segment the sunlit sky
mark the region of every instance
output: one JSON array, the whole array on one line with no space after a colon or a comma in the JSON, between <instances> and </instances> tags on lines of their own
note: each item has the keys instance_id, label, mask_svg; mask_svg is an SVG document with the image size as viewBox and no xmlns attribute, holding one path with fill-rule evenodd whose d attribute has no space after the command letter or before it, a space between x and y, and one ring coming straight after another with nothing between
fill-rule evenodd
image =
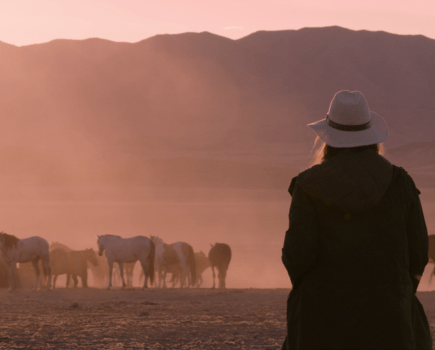
<instances>
[{"instance_id":1,"label":"sunlit sky","mask_svg":"<svg viewBox=\"0 0 435 350\"><path fill-rule=\"evenodd\" d=\"M393 33L404 34L421 34L435 39L435 0L429 0L304 0L0 0L0 41L19 46L45 42L55 39L82 39L97 37L115 41L136 42L158 34L207 31L233 39L237 39L259 30L277 30L336 25L352 29L382 30Z\"/></svg>"}]
</instances>

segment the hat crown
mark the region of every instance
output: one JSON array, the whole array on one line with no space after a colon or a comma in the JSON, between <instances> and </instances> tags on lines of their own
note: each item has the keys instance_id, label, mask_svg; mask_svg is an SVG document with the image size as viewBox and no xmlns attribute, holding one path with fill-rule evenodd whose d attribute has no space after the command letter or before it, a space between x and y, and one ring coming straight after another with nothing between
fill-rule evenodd
<instances>
[{"instance_id":1,"label":"hat crown","mask_svg":"<svg viewBox=\"0 0 435 350\"><path fill-rule=\"evenodd\" d=\"M343 90L336 93L331 102L328 113L329 119L336 123L344 125L359 125L367 123L371 120L371 116L369 108L364 96L361 92L357 91L350 92L352 91Z\"/></svg>"}]
</instances>

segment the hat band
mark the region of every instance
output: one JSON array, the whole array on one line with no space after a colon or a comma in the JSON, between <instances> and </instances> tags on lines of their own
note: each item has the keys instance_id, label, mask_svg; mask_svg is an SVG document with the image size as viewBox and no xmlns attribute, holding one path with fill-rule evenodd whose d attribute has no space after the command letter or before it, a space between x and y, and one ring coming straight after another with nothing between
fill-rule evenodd
<instances>
[{"instance_id":1,"label":"hat band","mask_svg":"<svg viewBox=\"0 0 435 350\"><path fill-rule=\"evenodd\" d=\"M362 131L367 129L371 127L371 120L366 123L358 125L347 125L336 123L329 119L328 114L326 117L326 121L329 126L335 129L343 131Z\"/></svg>"}]
</instances>

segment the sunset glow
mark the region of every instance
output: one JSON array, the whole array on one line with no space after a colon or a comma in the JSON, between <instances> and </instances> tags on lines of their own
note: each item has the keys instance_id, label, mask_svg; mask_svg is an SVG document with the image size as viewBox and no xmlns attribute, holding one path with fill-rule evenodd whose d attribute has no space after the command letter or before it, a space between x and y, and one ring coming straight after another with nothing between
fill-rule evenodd
<instances>
[{"instance_id":1,"label":"sunset glow","mask_svg":"<svg viewBox=\"0 0 435 350\"><path fill-rule=\"evenodd\" d=\"M257 1L239 0L210 0L206 1L190 0L181 1L169 0L154 1L134 0L66 0L62 1L50 0L8 0L0 2L0 41L19 46L46 42L55 39L82 39L97 37L115 41L136 42L158 34L208 31L228 38L237 39L260 30L276 30L299 29L305 27L319 27L336 25L355 30L385 31L398 34L420 34L435 39L435 2L425 0L407 1L380 1L370 0L357 2L340 0L286 0Z\"/></svg>"},{"instance_id":2,"label":"sunset glow","mask_svg":"<svg viewBox=\"0 0 435 350\"><path fill-rule=\"evenodd\" d=\"M274 349L431 349L435 333L435 98L435 0L0 0L0 311L4 321L0 330L0 349L205 349L209 350Z\"/></svg>"}]
</instances>

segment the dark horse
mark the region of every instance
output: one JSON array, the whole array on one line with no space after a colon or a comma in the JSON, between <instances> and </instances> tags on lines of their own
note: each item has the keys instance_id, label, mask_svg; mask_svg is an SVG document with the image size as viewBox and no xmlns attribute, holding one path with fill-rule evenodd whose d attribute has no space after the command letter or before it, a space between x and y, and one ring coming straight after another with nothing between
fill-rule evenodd
<instances>
[{"instance_id":1,"label":"dark horse","mask_svg":"<svg viewBox=\"0 0 435 350\"><path fill-rule=\"evenodd\" d=\"M215 243L212 247L209 252L208 258L212 269L213 277L213 288L215 288L215 273L214 268L218 269L219 288L226 288L225 282L227 270L231 259L231 250L228 244L222 243Z\"/></svg>"},{"instance_id":2,"label":"dark horse","mask_svg":"<svg viewBox=\"0 0 435 350\"><path fill-rule=\"evenodd\" d=\"M88 260L94 267L98 265L97 257L95 251L92 249L88 249L80 251L75 251L67 252L61 248L56 248L50 252L50 265L52 270L53 280L53 288L54 288L58 275L67 274L66 288L68 286L71 276L74 282L74 287L77 287L78 283L77 275L81 278L83 288L87 288L87 278Z\"/></svg>"}]
</instances>

